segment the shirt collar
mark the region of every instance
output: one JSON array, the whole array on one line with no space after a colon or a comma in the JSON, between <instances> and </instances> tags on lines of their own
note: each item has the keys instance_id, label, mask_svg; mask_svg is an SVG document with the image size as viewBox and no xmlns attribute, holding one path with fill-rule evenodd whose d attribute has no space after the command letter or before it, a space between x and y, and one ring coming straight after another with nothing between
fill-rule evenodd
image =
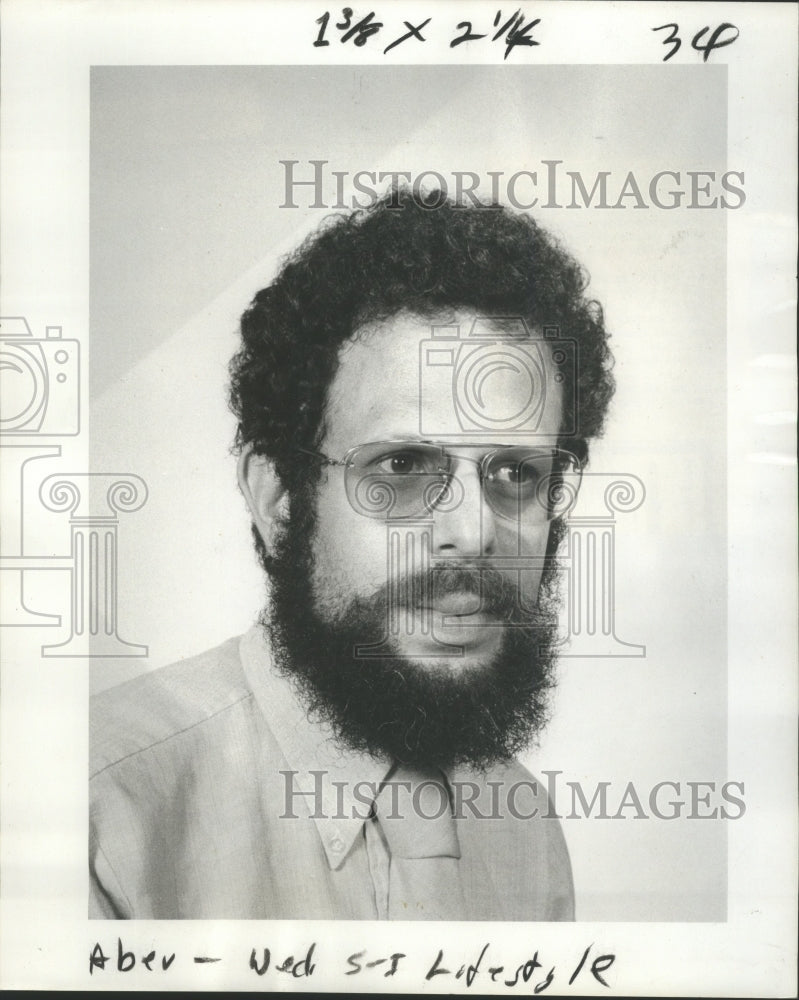
<instances>
[{"instance_id":1,"label":"shirt collar","mask_svg":"<svg viewBox=\"0 0 799 1000\"><path fill-rule=\"evenodd\" d=\"M281 749L292 774L283 774L287 789L285 802L296 816L303 816L306 810L315 823L331 870L340 868L370 813L381 785L391 768L391 761L386 758L378 759L343 748L328 724L310 720L289 679L277 671L267 639L261 626L257 624L240 639L240 655L244 671L259 708Z\"/></svg>"}]
</instances>

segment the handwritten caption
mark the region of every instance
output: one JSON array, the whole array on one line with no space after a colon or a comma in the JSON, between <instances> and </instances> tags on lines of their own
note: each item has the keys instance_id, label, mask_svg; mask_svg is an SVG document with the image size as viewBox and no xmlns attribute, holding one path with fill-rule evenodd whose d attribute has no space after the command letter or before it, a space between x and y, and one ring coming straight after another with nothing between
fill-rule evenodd
<instances>
[{"instance_id":1,"label":"handwritten caption","mask_svg":"<svg viewBox=\"0 0 799 1000\"><path fill-rule=\"evenodd\" d=\"M378 19L379 15L373 10L361 16L351 7L343 7L338 14L325 10L314 22L317 28L312 44L316 49L328 47L336 41L362 48L375 36L381 36L377 43L388 42L382 49L383 56L400 45L426 43L433 15L415 23L403 19L401 26ZM470 20L449 23L450 49L455 49L466 43L480 42L484 44L501 43L505 48L503 59L507 59L516 48L532 49L542 43L536 35L543 19L523 13L520 7L509 15L497 8L492 20L489 14L478 23ZM713 28L707 24L692 35L690 45L694 51L701 54L703 62L707 62L714 51L731 45L739 36L739 29L731 22L724 22ZM669 31L668 35L660 40L668 49L662 61L669 61L682 47L681 28L677 23L668 23L651 28L652 32Z\"/></svg>"},{"instance_id":2,"label":"handwritten caption","mask_svg":"<svg viewBox=\"0 0 799 1000\"><path fill-rule=\"evenodd\" d=\"M469 989L476 982L490 982L512 988L523 985L539 995L554 985L561 991L592 980L610 989L605 976L614 964L617 955L610 953L599 954L592 943L562 966L551 965L535 950L518 961L508 962L495 953L490 941L472 955L458 955L440 948L431 951L430 957L420 956L413 962L407 953L395 951L390 954L371 953L365 948L343 956L330 956L323 960L317 942L312 942L308 947L287 955L279 955L267 946L254 947L235 961L238 967L250 971L257 979L312 978L317 972L369 979L397 977L407 980L436 981L464 985ZM89 953L89 973L129 973L137 969L164 975L190 963L195 966L216 965L225 961L222 957L199 955L181 959L176 952L158 952L154 949L142 954L127 948L120 937L113 947L96 942Z\"/></svg>"}]
</instances>

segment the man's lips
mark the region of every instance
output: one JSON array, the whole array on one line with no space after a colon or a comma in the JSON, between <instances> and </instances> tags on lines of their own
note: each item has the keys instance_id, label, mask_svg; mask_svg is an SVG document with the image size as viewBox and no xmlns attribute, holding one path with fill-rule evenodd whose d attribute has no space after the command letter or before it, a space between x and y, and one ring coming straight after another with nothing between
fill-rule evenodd
<instances>
[{"instance_id":1,"label":"man's lips","mask_svg":"<svg viewBox=\"0 0 799 1000\"><path fill-rule=\"evenodd\" d=\"M425 604L419 606L420 610L435 612L447 616L470 616L481 610L482 604L481 596L471 593L455 593L436 598Z\"/></svg>"}]
</instances>

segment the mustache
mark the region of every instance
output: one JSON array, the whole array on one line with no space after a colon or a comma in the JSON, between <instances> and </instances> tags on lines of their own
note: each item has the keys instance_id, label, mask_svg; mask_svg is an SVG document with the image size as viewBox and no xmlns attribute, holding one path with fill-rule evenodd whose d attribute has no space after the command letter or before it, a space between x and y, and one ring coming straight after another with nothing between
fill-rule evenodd
<instances>
[{"instance_id":1,"label":"mustache","mask_svg":"<svg viewBox=\"0 0 799 1000\"><path fill-rule=\"evenodd\" d=\"M529 619L535 607L536 595L531 589L527 599L522 580L523 570L512 576L490 567L464 564L455 565L435 565L424 571L394 574L367 602L376 609L388 606L410 608L429 606L452 595L471 595L476 598L474 611L479 610L501 620Z\"/></svg>"}]
</instances>

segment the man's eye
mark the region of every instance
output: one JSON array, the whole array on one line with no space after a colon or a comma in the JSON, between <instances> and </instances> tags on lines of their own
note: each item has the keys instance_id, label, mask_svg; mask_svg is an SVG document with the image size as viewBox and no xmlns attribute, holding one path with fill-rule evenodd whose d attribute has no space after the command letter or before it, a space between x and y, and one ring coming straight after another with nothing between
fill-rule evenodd
<instances>
[{"instance_id":1,"label":"man's eye","mask_svg":"<svg viewBox=\"0 0 799 1000\"><path fill-rule=\"evenodd\" d=\"M402 451L385 455L375 461L374 465L379 472L392 475L415 474L429 472L430 462L423 455L410 451Z\"/></svg>"},{"instance_id":2,"label":"man's eye","mask_svg":"<svg viewBox=\"0 0 799 1000\"><path fill-rule=\"evenodd\" d=\"M495 490L508 492L518 496L532 497L540 487L542 476L549 474L542 467L540 462L523 457L518 459L507 459L499 461L490 471L488 477L493 485Z\"/></svg>"},{"instance_id":3,"label":"man's eye","mask_svg":"<svg viewBox=\"0 0 799 1000\"><path fill-rule=\"evenodd\" d=\"M518 486L525 486L535 484L539 478L539 474L536 468L528 463L521 462L503 463L491 472L491 479L500 484Z\"/></svg>"}]
</instances>

